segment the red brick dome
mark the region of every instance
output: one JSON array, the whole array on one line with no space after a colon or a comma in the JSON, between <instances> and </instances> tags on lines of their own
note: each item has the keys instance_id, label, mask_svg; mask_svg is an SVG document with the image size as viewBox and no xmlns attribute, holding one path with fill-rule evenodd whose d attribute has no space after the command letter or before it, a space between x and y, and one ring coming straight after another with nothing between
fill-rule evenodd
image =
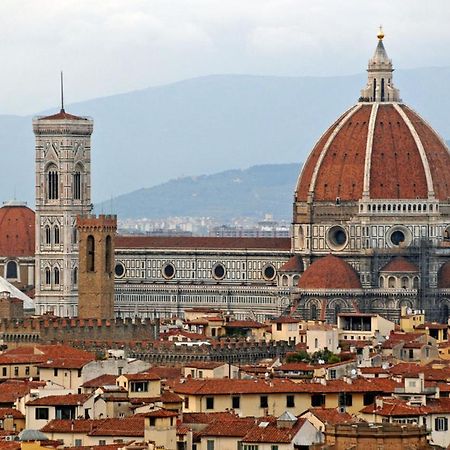
<instances>
[{"instance_id":1,"label":"red brick dome","mask_svg":"<svg viewBox=\"0 0 450 450\"><path fill-rule=\"evenodd\" d=\"M35 212L23 204L11 202L0 208L0 256L7 257L34 256L35 252Z\"/></svg>"},{"instance_id":2,"label":"red brick dome","mask_svg":"<svg viewBox=\"0 0 450 450\"><path fill-rule=\"evenodd\" d=\"M438 288L445 289L449 289L450 287L450 261L449 261L444 264L441 267L438 272Z\"/></svg>"},{"instance_id":3,"label":"red brick dome","mask_svg":"<svg viewBox=\"0 0 450 450\"><path fill-rule=\"evenodd\" d=\"M450 199L450 154L446 145L433 129L413 110L401 103L369 103L361 102L351 108L332 125L319 140L313 149L304 165L296 190L296 201L307 201L308 197L314 201L335 202L337 197L342 201L359 201L365 193L370 199L428 199L434 196L440 200Z\"/></svg>"},{"instance_id":4,"label":"red brick dome","mask_svg":"<svg viewBox=\"0 0 450 450\"><path fill-rule=\"evenodd\" d=\"M313 262L304 273L299 280L298 287L304 289L361 289L362 287L357 273L350 264L338 257L330 254Z\"/></svg>"},{"instance_id":5,"label":"red brick dome","mask_svg":"<svg viewBox=\"0 0 450 450\"><path fill-rule=\"evenodd\" d=\"M416 265L406 258L401 256L397 256L390 260L379 272L388 272L397 273L410 272L415 273L419 272L419 268Z\"/></svg>"}]
</instances>

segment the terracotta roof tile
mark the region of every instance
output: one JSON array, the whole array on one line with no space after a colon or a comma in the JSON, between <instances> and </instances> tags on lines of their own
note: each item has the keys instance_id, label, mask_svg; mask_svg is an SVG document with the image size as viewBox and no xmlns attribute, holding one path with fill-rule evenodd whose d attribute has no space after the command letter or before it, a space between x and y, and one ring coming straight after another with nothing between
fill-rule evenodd
<instances>
[{"instance_id":1,"label":"terracotta roof tile","mask_svg":"<svg viewBox=\"0 0 450 450\"><path fill-rule=\"evenodd\" d=\"M0 255L7 257L34 256L35 252L35 212L26 206L6 205L0 208L0 227L1 231L0 238Z\"/></svg>"},{"instance_id":2,"label":"terracotta roof tile","mask_svg":"<svg viewBox=\"0 0 450 450\"><path fill-rule=\"evenodd\" d=\"M299 273L303 272L304 268L304 265L302 260L300 256L296 255L294 255L284 264L278 269L278 272L295 273Z\"/></svg>"},{"instance_id":3,"label":"terracotta roof tile","mask_svg":"<svg viewBox=\"0 0 450 450\"><path fill-rule=\"evenodd\" d=\"M397 256L390 260L379 272L398 272L396 273L411 272L415 273L419 272L419 268L416 265L406 258L401 256Z\"/></svg>"},{"instance_id":4,"label":"terracotta roof tile","mask_svg":"<svg viewBox=\"0 0 450 450\"><path fill-rule=\"evenodd\" d=\"M69 405L76 405L83 404L93 395L89 394L69 394L65 395L54 395L35 399L28 402L27 405L32 406L46 406Z\"/></svg>"},{"instance_id":5,"label":"terracotta roof tile","mask_svg":"<svg viewBox=\"0 0 450 450\"><path fill-rule=\"evenodd\" d=\"M358 422L358 420L350 414L346 412L341 412L337 410L339 409L333 408L310 408L309 411L311 413L319 419L322 423L327 424L336 425L334 424Z\"/></svg>"},{"instance_id":6,"label":"terracotta roof tile","mask_svg":"<svg viewBox=\"0 0 450 450\"><path fill-rule=\"evenodd\" d=\"M250 238L242 237L238 238L206 237L191 237L193 236L181 237L149 236L122 236L118 235L116 239L116 248L171 248L176 249L180 248L195 249L240 249L260 249L282 251L290 252L291 243L289 238Z\"/></svg>"}]
</instances>

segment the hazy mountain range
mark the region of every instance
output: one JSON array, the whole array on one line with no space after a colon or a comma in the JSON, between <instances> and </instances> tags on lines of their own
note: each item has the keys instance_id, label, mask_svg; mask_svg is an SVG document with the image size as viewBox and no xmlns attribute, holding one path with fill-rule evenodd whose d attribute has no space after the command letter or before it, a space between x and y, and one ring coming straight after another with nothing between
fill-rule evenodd
<instances>
[{"instance_id":1,"label":"hazy mountain range","mask_svg":"<svg viewBox=\"0 0 450 450\"><path fill-rule=\"evenodd\" d=\"M211 76L187 80L172 84L88 101L67 106L66 110L72 113L92 116L95 121L92 156L93 170L93 198L95 202L108 200L134 190L154 196L162 186L149 191L144 189L182 176L194 176L259 165L304 161L309 150L328 125L345 109L357 100L360 88L365 84L365 74L334 77L283 77L228 75ZM0 179L0 189L2 201L15 197L34 204L34 144L30 117L4 116L0 117L0 143L3 170ZM426 68L395 72L395 82L405 101L418 111L445 137L450 137L450 123L447 110L450 103L450 68ZM178 180L163 186L175 189L166 200L160 198L158 216L164 211L173 211L174 200L183 196L187 181ZM118 205L122 202L119 198L108 203ZM285 195L292 196L292 185ZM200 176L198 183L209 180ZM219 210L223 209L223 204L214 206ZM256 169L249 169L249 176ZM272 182L267 177L267 186ZM212 198L219 198L216 192Z\"/></svg>"},{"instance_id":2,"label":"hazy mountain range","mask_svg":"<svg viewBox=\"0 0 450 450\"><path fill-rule=\"evenodd\" d=\"M105 202L96 205L96 212L111 211L123 218L161 218L175 216L213 217L226 223L230 218L243 217L250 217L261 220L266 213L273 214L276 219L290 219L292 214L292 204L295 185L301 165L293 164L264 165L254 166L246 170L230 170L211 175L179 178L150 188L141 189Z\"/></svg>"}]
</instances>

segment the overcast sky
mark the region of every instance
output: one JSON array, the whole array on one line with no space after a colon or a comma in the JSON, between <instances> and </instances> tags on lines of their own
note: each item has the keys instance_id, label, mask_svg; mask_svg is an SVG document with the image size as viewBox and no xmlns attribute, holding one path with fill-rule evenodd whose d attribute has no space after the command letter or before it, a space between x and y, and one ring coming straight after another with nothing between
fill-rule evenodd
<instances>
[{"instance_id":1,"label":"overcast sky","mask_svg":"<svg viewBox=\"0 0 450 450\"><path fill-rule=\"evenodd\" d=\"M295 76L352 74L363 71L376 44L377 26L382 23L386 34L385 45L396 67L450 66L450 0L442 0L283 0L0 0L0 50L2 65L0 73L0 114L33 114L57 104L59 92L59 70L64 69L67 102L73 102L209 74L228 73L263 74Z\"/></svg>"}]
</instances>

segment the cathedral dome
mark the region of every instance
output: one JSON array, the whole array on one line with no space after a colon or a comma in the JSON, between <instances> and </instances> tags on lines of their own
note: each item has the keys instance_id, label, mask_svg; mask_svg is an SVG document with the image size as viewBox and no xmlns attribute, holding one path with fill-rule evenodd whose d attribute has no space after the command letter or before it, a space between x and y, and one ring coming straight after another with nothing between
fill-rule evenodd
<instances>
[{"instance_id":1,"label":"cathedral dome","mask_svg":"<svg viewBox=\"0 0 450 450\"><path fill-rule=\"evenodd\" d=\"M419 272L419 269L416 265L406 258L401 256L397 256L390 260L380 271L381 272L403 273L408 272L416 273Z\"/></svg>"},{"instance_id":2,"label":"cathedral dome","mask_svg":"<svg viewBox=\"0 0 450 450\"><path fill-rule=\"evenodd\" d=\"M345 260L330 254L315 261L311 264L301 277L299 281L298 287L302 289L361 289L362 287L358 275L351 265L346 262Z\"/></svg>"},{"instance_id":3,"label":"cathedral dome","mask_svg":"<svg viewBox=\"0 0 450 450\"><path fill-rule=\"evenodd\" d=\"M0 256L5 257L34 256L35 252L35 213L23 203L15 202L9 202L0 208Z\"/></svg>"},{"instance_id":4,"label":"cathedral dome","mask_svg":"<svg viewBox=\"0 0 450 450\"><path fill-rule=\"evenodd\" d=\"M305 163L296 188L296 201L303 202L309 201L326 202L346 201L353 202L363 199L423 199L447 201L450 197L450 154L445 143L429 125L413 110L401 102L398 90L392 86L392 62L387 57L380 35L377 48L373 57L369 62L367 87L362 90L360 101L341 116L323 135L316 144Z\"/></svg>"}]
</instances>

